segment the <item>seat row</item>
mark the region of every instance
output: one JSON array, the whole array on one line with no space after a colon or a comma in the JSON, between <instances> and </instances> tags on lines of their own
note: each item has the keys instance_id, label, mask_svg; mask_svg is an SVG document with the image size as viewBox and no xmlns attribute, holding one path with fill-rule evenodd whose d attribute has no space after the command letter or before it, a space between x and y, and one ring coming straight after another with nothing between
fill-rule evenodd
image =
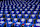
<instances>
[{"instance_id":1,"label":"seat row","mask_svg":"<svg viewBox=\"0 0 40 27\"><path fill-rule=\"evenodd\" d=\"M11 19L9 18L6 19L6 22L4 20L2 17L0 20L0 25L2 25L2 26L6 23L6 27L7 26L11 27L12 24L16 26L24 25L27 26L32 26L32 25L36 26L40 26L40 19L36 19L35 22L34 24L34 20L32 19L27 19L27 22L24 18L20 19L20 21L19 23L17 18L14 18L11 23ZM9 25L10 25L11 26L9 26Z\"/></svg>"},{"instance_id":2,"label":"seat row","mask_svg":"<svg viewBox=\"0 0 40 27\"><path fill-rule=\"evenodd\" d=\"M40 15L40 11L0 11L0 15L1 14L5 13L3 14L10 14L8 13L13 14L38 14L39 13Z\"/></svg>"},{"instance_id":3,"label":"seat row","mask_svg":"<svg viewBox=\"0 0 40 27\"><path fill-rule=\"evenodd\" d=\"M14 19L8 18L4 19L6 18L0 18L0 22L3 21L2 23L5 22L10 22L17 23L15 22L27 23L32 23L30 24L40 23L40 19L27 19L23 18L19 19L15 18ZM34 23L34 22L35 22L36 23Z\"/></svg>"},{"instance_id":4,"label":"seat row","mask_svg":"<svg viewBox=\"0 0 40 27\"><path fill-rule=\"evenodd\" d=\"M33 9L37 8L40 9L39 7L40 5L38 4L39 2L39 1L36 3L37 5L29 5L32 3L28 1L26 5L23 1L21 5L19 2L21 1L17 1L13 0L15 1L10 2L10 6L9 4L9 0L8 2L6 1L5 0L5 4L3 0L2 5L1 7L4 8L5 6L5 9L9 7L9 9L12 8L13 9L17 8L18 9L22 8L23 9L27 8L28 9L32 8ZM34 2L31 4L35 4ZM19 4L16 3L18 2ZM8 3L8 7L7 5ZM32 0L32 1L33 1L34 0ZM35 1L36 1L37 0L35 0ZM12 4L13 3L15 4Z\"/></svg>"},{"instance_id":5,"label":"seat row","mask_svg":"<svg viewBox=\"0 0 40 27\"><path fill-rule=\"evenodd\" d=\"M11 1L5 1L5 5L10 5L15 4L13 5L18 4L29 4L34 5L34 4L38 5L39 4L39 0L35 0L29 1L30 0L26 1L22 1L12 0L13 1L9 0ZM0 2L4 4L4 0L3 2Z\"/></svg>"},{"instance_id":6,"label":"seat row","mask_svg":"<svg viewBox=\"0 0 40 27\"><path fill-rule=\"evenodd\" d=\"M5 14L7 15L0 14L0 18L4 17L5 18L32 18L33 19L40 18L40 13L39 15L31 14L32 15L26 14L13 14L9 15L11 14Z\"/></svg>"}]
</instances>

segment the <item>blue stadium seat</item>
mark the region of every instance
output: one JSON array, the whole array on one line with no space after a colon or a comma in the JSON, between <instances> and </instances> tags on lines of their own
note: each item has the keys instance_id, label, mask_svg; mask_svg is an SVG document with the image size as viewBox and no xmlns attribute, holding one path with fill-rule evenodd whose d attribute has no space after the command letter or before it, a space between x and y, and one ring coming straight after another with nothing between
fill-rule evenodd
<instances>
[{"instance_id":1,"label":"blue stadium seat","mask_svg":"<svg viewBox=\"0 0 40 27\"><path fill-rule=\"evenodd\" d=\"M29 15L28 14L24 14L23 18L24 17L25 18L29 18Z\"/></svg>"},{"instance_id":2,"label":"blue stadium seat","mask_svg":"<svg viewBox=\"0 0 40 27\"><path fill-rule=\"evenodd\" d=\"M40 23L36 23L35 26L36 27L40 27Z\"/></svg>"},{"instance_id":3,"label":"blue stadium seat","mask_svg":"<svg viewBox=\"0 0 40 27\"><path fill-rule=\"evenodd\" d=\"M40 19L38 19L37 18L36 23L40 23Z\"/></svg>"},{"instance_id":4,"label":"blue stadium seat","mask_svg":"<svg viewBox=\"0 0 40 27\"><path fill-rule=\"evenodd\" d=\"M8 11L5 11L4 14L8 14Z\"/></svg>"},{"instance_id":5,"label":"blue stadium seat","mask_svg":"<svg viewBox=\"0 0 40 27\"><path fill-rule=\"evenodd\" d=\"M9 8L9 12L13 11L11 10L13 9Z\"/></svg>"},{"instance_id":6,"label":"blue stadium seat","mask_svg":"<svg viewBox=\"0 0 40 27\"><path fill-rule=\"evenodd\" d=\"M39 13L40 15L40 10Z\"/></svg>"},{"instance_id":7,"label":"blue stadium seat","mask_svg":"<svg viewBox=\"0 0 40 27\"><path fill-rule=\"evenodd\" d=\"M28 19L27 23L29 23L33 24L33 19Z\"/></svg>"},{"instance_id":8,"label":"blue stadium seat","mask_svg":"<svg viewBox=\"0 0 40 27\"><path fill-rule=\"evenodd\" d=\"M0 18L0 25L3 25L0 27L3 27L5 23L4 18Z\"/></svg>"},{"instance_id":9,"label":"blue stadium seat","mask_svg":"<svg viewBox=\"0 0 40 27\"><path fill-rule=\"evenodd\" d=\"M6 21L7 22L11 22L11 18L7 18Z\"/></svg>"},{"instance_id":10,"label":"blue stadium seat","mask_svg":"<svg viewBox=\"0 0 40 27\"><path fill-rule=\"evenodd\" d=\"M19 19L15 18L11 21L14 23L18 22L18 20Z\"/></svg>"},{"instance_id":11,"label":"blue stadium seat","mask_svg":"<svg viewBox=\"0 0 40 27\"><path fill-rule=\"evenodd\" d=\"M11 18L16 18L16 14L11 14Z\"/></svg>"},{"instance_id":12,"label":"blue stadium seat","mask_svg":"<svg viewBox=\"0 0 40 27\"><path fill-rule=\"evenodd\" d=\"M14 14L16 12L12 11L11 12L10 14Z\"/></svg>"},{"instance_id":13,"label":"blue stadium seat","mask_svg":"<svg viewBox=\"0 0 40 27\"><path fill-rule=\"evenodd\" d=\"M32 14L31 17L32 19L36 19L36 15L34 14Z\"/></svg>"},{"instance_id":14,"label":"blue stadium seat","mask_svg":"<svg viewBox=\"0 0 40 27\"><path fill-rule=\"evenodd\" d=\"M25 27L31 27L31 23L25 23Z\"/></svg>"},{"instance_id":15,"label":"blue stadium seat","mask_svg":"<svg viewBox=\"0 0 40 27\"><path fill-rule=\"evenodd\" d=\"M5 16L6 18L10 18L10 14L6 14Z\"/></svg>"},{"instance_id":16,"label":"blue stadium seat","mask_svg":"<svg viewBox=\"0 0 40 27\"><path fill-rule=\"evenodd\" d=\"M0 18L1 21L4 21L4 18Z\"/></svg>"},{"instance_id":17,"label":"blue stadium seat","mask_svg":"<svg viewBox=\"0 0 40 27\"><path fill-rule=\"evenodd\" d=\"M22 14L18 14L17 17L18 18L22 18Z\"/></svg>"},{"instance_id":18,"label":"blue stadium seat","mask_svg":"<svg viewBox=\"0 0 40 27\"><path fill-rule=\"evenodd\" d=\"M21 27L21 23L20 22L16 22L15 27Z\"/></svg>"},{"instance_id":19,"label":"blue stadium seat","mask_svg":"<svg viewBox=\"0 0 40 27\"><path fill-rule=\"evenodd\" d=\"M22 11L21 14L25 14L25 11Z\"/></svg>"},{"instance_id":20,"label":"blue stadium seat","mask_svg":"<svg viewBox=\"0 0 40 27\"><path fill-rule=\"evenodd\" d=\"M28 11L28 9L25 9L25 11Z\"/></svg>"},{"instance_id":21,"label":"blue stadium seat","mask_svg":"<svg viewBox=\"0 0 40 27\"><path fill-rule=\"evenodd\" d=\"M38 7L36 10L35 8L35 11L39 11Z\"/></svg>"},{"instance_id":22,"label":"blue stadium seat","mask_svg":"<svg viewBox=\"0 0 40 27\"><path fill-rule=\"evenodd\" d=\"M3 16L3 14L0 14L0 18L4 17Z\"/></svg>"},{"instance_id":23,"label":"blue stadium seat","mask_svg":"<svg viewBox=\"0 0 40 27\"><path fill-rule=\"evenodd\" d=\"M12 26L12 22L7 22L7 27L11 27Z\"/></svg>"},{"instance_id":24,"label":"blue stadium seat","mask_svg":"<svg viewBox=\"0 0 40 27\"><path fill-rule=\"evenodd\" d=\"M16 14L20 14L20 11L16 11Z\"/></svg>"},{"instance_id":25,"label":"blue stadium seat","mask_svg":"<svg viewBox=\"0 0 40 27\"><path fill-rule=\"evenodd\" d=\"M40 13L38 16L38 19L40 19Z\"/></svg>"},{"instance_id":26,"label":"blue stadium seat","mask_svg":"<svg viewBox=\"0 0 40 27\"><path fill-rule=\"evenodd\" d=\"M0 21L0 26L2 27L4 27L5 22L4 21ZM2 25L3 26L1 26L1 25Z\"/></svg>"},{"instance_id":27,"label":"blue stadium seat","mask_svg":"<svg viewBox=\"0 0 40 27\"><path fill-rule=\"evenodd\" d=\"M36 11L34 11L33 14L38 14L38 12Z\"/></svg>"},{"instance_id":28,"label":"blue stadium seat","mask_svg":"<svg viewBox=\"0 0 40 27\"><path fill-rule=\"evenodd\" d=\"M15 9L15 11L18 11L18 9Z\"/></svg>"},{"instance_id":29,"label":"blue stadium seat","mask_svg":"<svg viewBox=\"0 0 40 27\"><path fill-rule=\"evenodd\" d=\"M20 19L21 24L27 23L26 22L26 21L23 17L22 19Z\"/></svg>"},{"instance_id":30,"label":"blue stadium seat","mask_svg":"<svg viewBox=\"0 0 40 27\"><path fill-rule=\"evenodd\" d=\"M27 11L27 14L31 14L31 11Z\"/></svg>"},{"instance_id":31,"label":"blue stadium seat","mask_svg":"<svg viewBox=\"0 0 40 27\"><path fill-rule=\"evenodd\" d=\"M21 12L23 9L20 9Z\"/></svg>"},{"instance_id":32,"label":"blue stadium seat","mask_svg":"<svg viewBox=\"0 0 40 27\"><path fill-rule=\"evenodd\" d=\"M3 11L0 11L0 14L3 14Z\"/></svg>"}]
</instances>

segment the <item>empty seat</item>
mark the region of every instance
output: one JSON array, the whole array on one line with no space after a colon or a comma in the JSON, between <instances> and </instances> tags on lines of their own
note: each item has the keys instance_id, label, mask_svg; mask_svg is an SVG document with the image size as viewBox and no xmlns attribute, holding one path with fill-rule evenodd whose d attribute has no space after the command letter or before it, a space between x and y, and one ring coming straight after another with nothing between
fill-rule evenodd
<instances>
[{"instance_id":1,"label":"empty seat","mask_svg":"<svg viewBox=\"0 0 40 27\"><path fill-rule=\"evenodd\" d=\"M36 15L34 14L32 14L31 17L32 19L36 19Z\"/></svg>"},{"instance_id":2,"label":"empty seat","mask_svg":"<svg viewBox=\"0 0 40 27\"><path fill-rule=\"evenodd\" d=\"M23 18L24 17L25 18L29 18L29 15L28 14L24 14Z\"/></svg>"},{"instance_id":3,"label":"empty seat","mask_svg":"<svg viewBox=\"0 0 40 27\"><path fill-rule=\"evenodd\" d=\"M11 10L13 9L9 8L9 12L13 11Z\"/></svg>"},{"instance_id":4,"label":"empty seat","mask_svg":"<svg viewBox=\"0 0 40 27\"><path fill-rule=\"evenodd\" d=\"M10 14L6 14L5 16L6 18L10 18Z\"/></svg>"},{"instance_id":5,"label":"empty seat","mask_svg":"<svg viewBox=\"0 0 40 27\"><path fill-rule=\"evenodd\" d=\"M20 22L16 22L15 26L17 27L21 27L21 23Z\"/></svg>"},{"instance_id":6,"label":"empty seat","mask_svg":"<svg viewBox=\"0 0 40 27\"><path fill-rule=\"evenodd\" d=\"M7 18L6 21L6 22L10 22L11 20L11 18Z\"/></svg>"},{"instance_id":7,"label":"empty seat","mask_svg":"<svg viewBox=\"0 0 40 27\"><path fill-rule=\"evenodd\" d=\"M8 22L7 25L7 27L11 27L12 26L12 22Z\"/></svg>"},{"instance_id":8,"label":"empty seat","mask_svg":"<svg viewBox=\"0 0 40 27\"><path fill-rule=\"evenodd\" d=\"M40 23L40 19L38 19L37 18L36 23Z\"/></svg>"},{"instance_id":9,"label":"empty seat","mask_svg":"<svg viewBox=\"0 0 40 27\"><path fill-rule=\"evenodd\" d=\"M18 19L16 18L15 17L12 21L14 25L16 22L18 22Z\"/></svg>"},{"instance_id":10,"label":"empty seat","mask_svg":"<svg viewBox=\"0 0 40 27\"><path fill-rule=\"evenodd\" d=\"M21 14L25 14L25 11L22 11Z\"/></svg>"},{"instance_id":11,"label":"empty seat","mask_svg":"<svg viewBox=\"0 0 40 27\"><path fill-rule=\"evenodd\" d=\"M33 22L34 24L33 19L28 19L27 23L29 23L33 24Z\"/></svg>"},{"instance_id":12,"label":"empty seat","mask_svg":"<svg viewBox=\"0 0 40 27\"><path fill-rule=\"evenodd\" d=\"M22 18L22 14L18 14L17 17L18 18Z\"/></svg>"},{"instance_id":13,"label":"empty seat","mask_svg":"<svg viewBox=\"0 0 40 27\"><path fill-rule=\"evenodd\" d=\"M27 11L27 14L31 14L31 11Z\"/></svg>"},{"instance_id":14,"label":"empty seat","mask_svg":"<svg viewBox=\"0 0 40 27\"><path fill-rule=\"evenodd\" d=\"M27 23L26 22L26 21L23 17L22 19L20 19L21 24Z\"/></svg>"},{"instance_id":15,"label":"empty seat","mask_svg":"<svg viewBox=\"0 0 40 27\"><path fill-rule=\"evenodd\" d=\"M21 12L23 9L20 9Z\"/></svg>"},{"instance_id":16,"label":"empty seat","mask_svg":"<svg viewBox=\"0 0 40 27\"><path fill-rule=\"evenodd\" d=\"M11 14L11 18L16 18L16 14Z\"/></svg>"},{"instance_id":17,"label":"empty seat","mask_svg":"<svg viewBox=\"0 0 40 27\"><path fill-rule=\"evenodd\" d=\"M5 11L4 14L8 14L8 11Z\"/></svg>"},{"instance_id":18,"label":"empty seat","mask_svg":"<svg viewBox=\"0 0 40 27\"><path fill-rule=\"evenodd\" d=\"M39 13L40 15L40 10Z\"/></svg>"},{"instance_id":19,"label":"empty seat","mask_svg":"<svg viewBox=\"0 0 40 27\"><path fill-rule=\"evenodd\" d=\"M0 27L4 27L5 22L4 21L0 21L0 25L3 25Z\"/></svg>"},{"instance_id":20,"label":"empty seat","mask_svg":"<svg viewBox=\"0 0 40 27\"><path fill-rule=\"evenodd\" d=\"M33 11L33 9L30 9L30 11Z\"/></svg>"},{"instance_id":21,"label":"empty seat","mask_svg":"<svg viewBox=\"0 0 40 27\"><path fill-rule=\"evenodd\" d=\"M0 21L4 21L4 18L0 18Z\"/></svg>"},{"instance_id":22,"label":"empty seat","mask_svg":"<svg viewBox=\"0 0 40 27\"><path fill-rule=\"evenodd\" d=\"M23 10L28 11L28 9L25 9Z\"/></svg>"},{"instance_id":23,"label":"empty seat","mask_svg":"<svg viewBox=\"0 0 40 27\"><path fill-rule=\"evenodd\" d=\"M40 19L40 13L38 16L38 19Z\"/></svg>"},{"instance_id":24,"label":"empty seat","mask_svg":"<svg viewBox=\"0 0 40 27\"><path fill-rule=\"evenodd\" d=\"M39 9L35 9L35 11L39 11Z\"/></svg>"},{"instance_id":25,"label":"empty seat","mask_svg":"<svg viewBox=\"0 0 40 27\"><path fill-rule=\"evenodd\" d=\"M25 27L30 27L31 25L31 23L25 23Z\"/></svg>"},{"instance_id":26,"label":"empty seat","mask_svg":"<svg viewBox=\"0 0 40 27\"><path fill-rule=\"evenodd\" d=\"M20 14L20 11L16 11L16 14Z\"/></svg>"},{"instance_id":27,"label":"empty seat","mask_svg":"<svg viewBox=\"0 0 40 27\"><path fill-rule=\"evenodd\" d=\"M0 14L3 14L3 11L0 11Z\"/></svg>"},{"instance_id":28,"label":"empty seat","mask_svg":"<svg viewBox=\"0 0 40 27\"><path fill-rule=\"evenodd\" d=\"M16 12L12 11L11 10L10 14L14 14Z\"/></svg>"},{"instance_id":29,"label":"empty seat","mask_svg":"<svg viewBox=\"0 0 40 27\"><path fill-rule=\"evenodd\" d=\"M15 11L18 11L18 9L15 9Z\"/></svg>"},{"instance_id":30,"label":"empty seat","mask_svg":"<svg viewBox=\"0 0 40 27\"><path fill-rule=\"evenodd\" d=\"M3 16L3 14L0 14L0 18L4 17Z\"/></svg>"},{"instance_id":31,"label":"empty seat","mask_svg":"<svg viewBox=\"0 0 40 27\"><path fill-rule=\"evenodd\" d=\"M38 12L37 11L33 11L33 14L38 14Z\"/></svg>"},{"instance_id":32,"label":"empty seat","mask_svg":"<svg viewBox=\"0 0 40 27\"><path fill-rule=\"evenodd\" d=\"M7 7L6 9L5 7L5 11L8 11Z\"/></svg>"}]
</instances>

